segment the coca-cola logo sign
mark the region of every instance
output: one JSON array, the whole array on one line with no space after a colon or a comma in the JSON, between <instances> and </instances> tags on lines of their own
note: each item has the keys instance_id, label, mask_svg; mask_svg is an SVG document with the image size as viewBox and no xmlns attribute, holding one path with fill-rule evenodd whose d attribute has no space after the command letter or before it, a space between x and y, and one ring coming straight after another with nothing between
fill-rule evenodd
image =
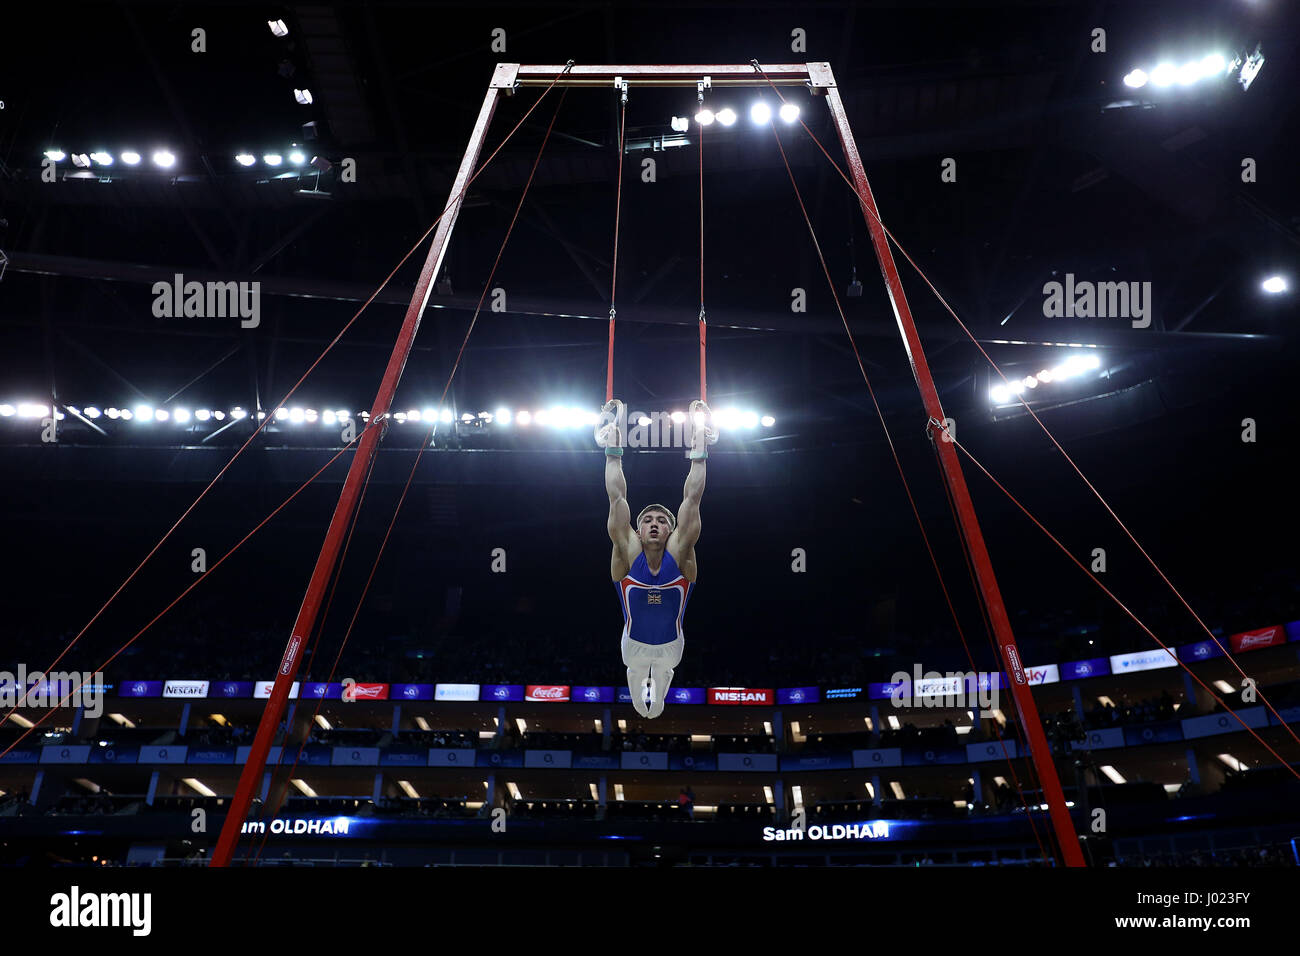
<instances>
[{"instance_id":1,"label":"coca-cola logo sign","mask_svg":"<svg viewBox=\"0 0 1300 956\"><path fill-rule=\"evenodd\" d=\"M566 685L527 685L525 699L531 701L570 701L570 687Z\"/></svg>"}]
</instances>

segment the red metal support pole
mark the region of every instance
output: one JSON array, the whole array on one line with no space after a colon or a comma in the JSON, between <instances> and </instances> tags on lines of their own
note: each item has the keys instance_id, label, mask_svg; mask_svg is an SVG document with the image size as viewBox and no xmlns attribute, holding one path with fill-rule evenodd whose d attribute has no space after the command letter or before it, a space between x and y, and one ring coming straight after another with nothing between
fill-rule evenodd
<instances>
[{"instance_id":1,"label":"red metal support pole","mask_svg":"<svg viewBox=\"0 0 1300 956\"><path fill-rule=\"evenodd\" d=\"M1067 866L1086 866L1066 803L1057 772L1022 666L1019 653L972 502L954 445L941 432L945 417L877 209L853 136L828 64L808 64L814 92L824 92L856 188L912 369L927 413L943 476L951 491L984 602L1010 679L1010 688L1044 792L1054 829Z\"/></svg>"},{"instance_id":2,"label":"red metal support pole","mask_svg":"<svg viewBox=\"0 0 1300 956\"><path fill-rule=\"evenodd\" d=\"M369 416L370 425L364 432L348 473L279 668L275 681L209 865L217 867L229 865L255 790L265 766L272 740L284 714L288 695L299 668L303 647L314 626L327 585L336 564L341 543L356 506L364 475L376 451L386 415L408 357L463 199L462 193L474 171L501 89L509 89L513 83L513 65L501 64L483 104L451 192L451 200L437 228Z\"/></svg>"}]
</instances>

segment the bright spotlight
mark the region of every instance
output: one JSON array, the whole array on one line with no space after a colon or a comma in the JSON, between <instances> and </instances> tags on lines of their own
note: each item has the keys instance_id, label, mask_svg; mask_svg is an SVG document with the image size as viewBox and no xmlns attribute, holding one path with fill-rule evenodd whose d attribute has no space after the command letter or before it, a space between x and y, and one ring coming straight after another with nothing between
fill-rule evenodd
<instances>
[{"instance_id":1,"label":"bright spotlight","mask_svg":"<svg viewBox=\"0 0 1300 956\"><path fill-rule=\"evenodd\" d=\"M117 408L114 407L110 407L105 410L105 415L112 420L117 420L121 414Z\"/></svg>"},{"instance_id":2,"label":"bright spotlight","mask_svg":"<svg viewBox=\"0 0 1300 956\"><path fill-rule=\"evenodd\" d=\"M1042 370L1036 376L1039 381L1044 383L1048 383L1052 382L1054 377L1052 372L1049 370Z\"/></svg>"},{"instance_id":3,"label":"bright spotlight","mask_svg":"<svg viewBox=\"0 0 1300 956\"><path fill-rule=\"evenodd\" d=\"M80 168L88 168L90 164L90 158L85 154L72 154L71 158L74 165Z\"/></svg>"},{"instance_id":4,"label":"bright spotlight","mask_svg":"<svg viewBox=\"0 0 1300 956\"><path fill-rule=\"evenodd\" d=\"M11 417L15 414L16 410L14 406L10 404L0 404L0 417Z\"/></svg>"},{"instance_id":5,"label":"bright spotlight","mask_svg":"<svg viewBox=\"0 0 1300 956\"><path fill-rule=\"evenodd\" d=\"M1003 386L996 386L991 389L990 396L992 401L997 404L1005 404L1009 401L1011 393L1007 387Z\"/></svg>"},{"instance_id":6,"label":"bright spotlight","mask_svg":"<svg viewBox=\"0 0 1300 956\"><path fill-rule=\"evenodd\" d=\"M406 413L402 412L398 412L392 416L397 423L402 424L407 423L407 417Z\"/></svg>"},{"instance_id":7,"label":"bright spotlight","mask_svg":"<svg viewBox=\"0 0 1300 956\"><path fill-rule=\"evenodd\" d=\"M674 423L680 424L685 422L686 418L686 414L680 411L676 411L671 414L671 418Z\"/></svg>"},{"instance_id":8,"label":"bright spotlight","mask_svg":"<svg viewBox=\"0 0 1300 956\"><path fill-rule=\"evenodd\" d=\"M309 89L294 89L295 100L301 105L310 105L312 102L312 95Z\"/></svg>"},{"instance_id":9,"label":"bright spotlight","mask_svg":"<svg viewBox=\"0 0 1300 956\"><path fill-rule=\"evenodd\" d=\"M269 20L267 22L272 33L277 37L282 37L287 36L288 30L285 22L281 19Z\"/></svg>"},{"instance_id":10,"label":"bright spotlight","mask_svg":"<svg viewBox=\"0 0 1300 956\"><path fill-rule=\"evenodd\" d=\"M305 418L305 411L300 407L295 407L289 410L289 419L291 423L299 424L303 422Z\"/></svg>"},{"instance_id":11,"label":"bright spotlight","mask_svg":"<svg viewBox=\"0 0 1300 956\"><path fill-rule=\"evenodd\" d=\"M208 421L212 416L211 410L205 409L199 409L194 412L196 420L203 422Z\"/></svg>"},{"instance_id":12,"label":"bright spotlight","mask_svg":"<svg viewBox=\"0 0 1300 956\"><path fill-rule=\"evenodd\" d=\"M153 420L154 409L150 406L146 405L139 405L134 410L134 414L137 419L143 422Z\"/></svg>"},{"instance_id":13,"label":"bright spotlight","mask_svg":"<svg viewBox=\"0 0 1300 956\"><path fill-rule=\"evenodd\" d=\"M191 417L190 411L186 409L175 409L173 412L173 418L178 423L183 423L188 422Z\"/></svg>"},{"instance_id":14,"label":"bright spotlight","mask_svg":"<svg viewBox=\"0 0 1300 956\"><path fill-rule=\"evenodd\" d=\"M1147 73L1140 69L1134 69L1128 74L1124 76L1123 81L1125 85L1131 88L1141 88L1147 84L1149 78Z\"/></svg>"},{"instance_id":15,"label":"bright spotlight","mask_svg":"<svg viewBox=\"0 0 1300 956\"><path fill-rule=\"evenodd\" d=\"M491 423L493 420L493 414L487 411L480 411L477 417L486 423Z\"/></svg>"},{"instance_id":16,"label":"bright spotlight","mask_svg":"<svg viewBox=\"0 0 1300 956\"><path fill-rule=\"evenodd\" d=\"M648 427L651 423L651 419L645 415L641 415L637 420L637 425L641 427Z\"/></svg>"},{"instance_id":17,"label":"bright spotlight","mask_svg":"<svg viewBox=\"0 0 1300 956\"><path fill-rule=\"evenodd\" d=\"M263 154L263 161L268 165L274 167L280 166L282 162L282 156L279 154L273 153Z\"/></svg>"},{"instance_id":18,"label":"bright spotlight","mask_svg":"<svg viewBox=\"0 0 1300 956\"><path fill-rule=\"evenodd\" d=\"M216 410L218 411L213 412L213 418L218 421L224 420L226 416L224 412L220 410Z\"/></svg>"},{"instance_id":19,"label":"bright spotlight","mask_svg":"<svg viewBox=\"0 0 1300 956\"><path fill-rule=\"evenodd\" d=\"M238 406L232 409L231 414L232 419L241 420L247 417L247 412Z\"/></svg>"},{"instance_id":20,"label":"bright spotlight","mask_svg":"<svg viewBox=\"0 0 1300 956\"><path fill-rule=\"evenodd\" d=\"M799 108L796 104L790 103L784 103L779 110L779 116L782 121L787 124L791 124L798 119L800 112Z\"/></svg>"},{"instance_id":21,"label":"bright spotlight","mask_svg":"<svg viewBox=\"0 0 1300 956\"><path fill-rule=\"evenodd\" d=\"M440 411L439 419L443 423L450 423L454 419L450 409L445 408Z\"/></svg>"},{"instance_id":22,"label":"bright spotlight","mask_svg":"<svg viewBox=\"0 0 1300 956\"><path fill-rule=\"evenodd\" d=\"M438 413L436 409L432 408L425 408L421 414L421 420L432 424L438 420Z\"/></svg>"},{"instance_id":23,"label":"bright spotlight","mask_svg":"<svg viewBox=\"0 0 1300 956\"><path fill-rule=\"evenodd\" d=\"M308 423L315 423L318 421L319 415L318 411L312 407L305 410L305 418Z\"/></svg>"},{"instance_id":24,"label":"bright spotlight","mask_svg":"<svg viewBox=\"0 0 1300 956\"><path fill-rule=\"evenodd\" d=\"M495 413L495 422L506 425L511 424L511 412L506 407L498 407Z\"/></svg>"},{"instance_id":25,"label":"bright spotlight","mask_svg":"<svg viewBox=\"0 0 1300 956\"><path fill-rule=\"evenodd\" d=\"M35 418L47 415L49 411L47 407L43 405L32 403L21 403L16 410L19 417L30 418Z\"/></svg>"},{"instance_id":26,"label":"bright spotlight","mask_svg":"<svg viewBox=\"0 0 1300 956\"><path fill-rule=\"evenodd\" d=\"M418 410L412 409L407 411L406 416L408 421L419 422L421 419L421 412Z\"/></svg>"},{"instance_id":27,"label":"bright spotlight","mask_svg":"<svg viewBox=\"0 0 1300 956\"><path fill-rule=\"evenodd\" d=\"M289 161L296 165L302 165L306 160L305 155L300 151L295 150L289 154Z\"/></svg>"},{"instance_id":28,"label":"bright spotlight","mask_svg":"<svg viewBox=\"0 0 1300 956\"><path fill-rule=\"evenodd\" d=\"M330 410L325 410L322 414L322 423L325 425L335 425L337 422L337 417L334 411Z\"/></svg>"},{"instance_id":29,"label":"bright spotlight","mask_svg":"<svg viewBox=\"0 0 1300 956\"><path fill-rule=\"evenodd\" d=\"M1009 389L1012 394L1017 395L1022 394L1025 389L1025 385L1023 381L1017 380L1009 384Z\"/></svg>"},{"instance_id":30,"label":"bright spotlight","mask_svg":"<svg viewBox=\"0 0 1300 956\"><path fill-rule=\"evenodd\" d=\"M700 110L695 117L696 122L703 126L711 125L714 121L715 117L713 112L706 108Z\"/></svg>"},{"instance_id":31,"label":"bright spotlight","mask_svg":"<svg viewBox=\"0 0 1300 956\"><path fill-rule=\"evenodd\" d=\"M1185 64L1178 68L1177 73L1177 81L1179 85L1186 86L1195 82L1201 77L1200 66L1199 62L1194 61Z\"/></svg>"},{"instance_id":32,"label":"bright spotlight","mask_svg":"<svg viewBox=\"0 0 1300 956\"><path fill-rule=\"evenodd\" d=\"M688 132L690 121L688 117L683 117L673 116L671 119L671 128L676 132Z\"/></svg>"},{"instance_id":33,"label":"bright spotlight","mask_svg":"<svg viewBox=\"0 0 1300 956\"><path fill-rule=\"evenodd\" d=\"M729 127L736 123L737 115L731 108L725 108L716 114L716 119L721 125Z\"/></svg>"},{"instance_id":34,"label":"bright spotlight","mask_svg":"<svg viewBox=\"0 0 1300 956\"><path fill-rule=\"evenodd\" d=\"M101 414L100 410L93 406L88 406L83 410L84 416L92 420L99 418Z\"/></svg>"},{"instance_id":35,"label":"bright spotlight","mask_svg":"<svg viewBox=\"0 0 1300 956\"><path fill-rule=\"evenodd\" d=\"M1214 53L1206 56L1200 61L1199 66L1200 75L1204 77L1210 77L1223 73L1226 68L1226 59L1220 54Z\"/></svg>"},{"instance_id":36,"label":"bright spotlight","mask_svg":"<svg viewBox=\"0 0 1300 956\"><path fill-rule=\"evenodd\" d=\"M122 409L120 412L120 416L122 420L127 421L131 420L134 416L130 409Z\"/></svg>"},{"instance_id":37,"label":"bright spotlight","mask_svg":"<svg viewBox=\"0 0 1300 956\"><path fill-rule=\"evenodd\" d=\"M757 427L759 422L759 415L755 412L752 411L744 413L741 417L741 426L748 429Z\"/></svg>"},{"instance_id":38,"label":"bright spotlight","mask_svg":"<svg viewBox=\"0 0 1300 956\"><path fill-rule=\"evenodd\" d=\"M169 168L173 166L176 158L174 154L166 150L158 150L152 156L152 162L161 168Z\"/></svg>"},{"instance_id":39,"label":"bright spotlight","mask_svg":"<svg viewBox=\"0 0 1300 956\"><path fill-rule=\"evenodd\" d=\"M765 427L772 427L775 423L775 418L770 415L766 415L761 418L761 425Z\"/></svg>"},{"instance_id":40,"label":"bright spotlight","mask_svg":"<svg viewBox=\"0 0 1300 956\"><path fill-rule=\"evenodd\" d=\"M531 414L526 410L522 410L517 413L516 420L519 425L526 426L530 424L531 420Z\"/></svg>"},{"instance_id":41,"label":"bright spotlight","mask_svg":"<svg viewBox=\"0 0 1300 956\"><path fill-rule=\"evenodd\" d=\"M290 414L289 410L283 407L275 409L275 416L276 420L283 421L289 418Z\"/></svg>"},{"instance_id":42,"label":"bright spotlight","mask_svg":"<svg viewBox=\"0 0 1300 956\"><path fill-rule=\"evenodd\" d=\"M91 160L97 164L105 166L112 165L114 161L112 155L104 151L98 151L90 154Z\"/></svg>"},{"instance_id":43,"label":"bright spotlight","mask_svg":"<svg viewBox=\"0 0 1300 956\"><path fill-rule=\"evenodd\" d=\"M168 411L164 409L156 409L154 414L155 420L161 422L169 420L170 415Z\"/></svg>"},{"instance_id":44,"label":"bright spotlight","mask_svg":"<svg viewBox=\"0 0 1300 956\"><path fill-rule=\"evenodd\" d=\"M55 149L57 150L48 150L43 154L52 161L57 162L64 160L66 156L64 151Z\"/></svg>"},{"instance_id":45,"label":"bright spotlight","mask_svg":"<svg viewBox=\"0 0 1300 956\"><path fill-rule=\"evenodd\" d=\"M256 162L256 158L252 154L246 153L240 153L235 156L235 160L241 165L247 167L252 165Z\"/></svg>"},{"instance_id":46,"label":"bright spotlight","mask_svg":"<svg viewBox=\"0 0 1300 956\"><path fill-rule=\"evenodd\" d=\"M751 121L759 125L767 124L771 118L771 108L763 100L755 103L751 106L750 115Z\"/></svg>"},{"instance_id":47,"label":"bright spotlight","mask_svg":"<svg viewBox=\"0 0 1300 956\"><path fill-rule=\"evenodd\" d=\"M1026 376L1024 383L1025 387L1031 389L1036 388L1039 383L1036 377L1032 376Z\"/></svg>"},{"instance_id":48,"label":"bright spotlight","mask_svg":"<svg viewBox=\"0 0 1300 956\"><path fill-rule=\"evenodd\" d=\"M1286 280L1281 276L1275 276L1268 277L1262 284L1263 290L1271 294L1277 294L1286 291L1288 287Z\"/></svg>"},{"instance_id":49,"label":"bright spotlight","mask_svg":"<svg viewBox=\"0 0 1300 956\"><path fill-rule=\"evenodd\" d=\"M141 155L137 152L133 150L126 150L121 153L121 157L124 163L133 166L138 165L141 161Z\"/></svg>"},{"instance_id":50,"label":"bright spotlight","mask_svg":"<svg viewBox=\"0 0 1300 956\"><path fill-rule=\"evenodd\" d=\"M1165 62L1158 65L1152 72L1150 78L1151 82L1158 87L1166 87L1172 85L1178 74L1177 68L1173 64Z\"/></svg>"}]
</instances>

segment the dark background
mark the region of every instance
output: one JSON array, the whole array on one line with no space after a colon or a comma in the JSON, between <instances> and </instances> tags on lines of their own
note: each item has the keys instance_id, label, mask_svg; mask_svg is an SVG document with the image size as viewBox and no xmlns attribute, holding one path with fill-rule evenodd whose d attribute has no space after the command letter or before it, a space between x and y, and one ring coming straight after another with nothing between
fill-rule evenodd
<instances>
[{"instance_id":1,"label":"dark background","mask_svg":"<svg viewBox=\"0 0 1300 956\"><path fill-rule=\"evenodd\" d=\"M1061 354L1040 342L1095 342L1109 377L1034 398L1044 421L1209 626L1238 630L1297 616L1292 471L1295 294L1263 296L1263 276L1296 273L1296 10L1280 3L918 3L729 8L684 4L266 6L145 4L61 7L66 30L5 30L0 150L0 246L11 259L0 286L0 401L272 408L441 211L495 62L831 62L885 223L1007 374L1030 375ZM696 591L687 616L682 686L886 680L896 666L965 667L967 662L771 135L747 124L751 92L714 91L743 116L733 129L705 132L705 272L711 403L772 413L775 427L723 437L709 461ZM619 683L617 602L609 580L601 458L584 431L522 438L444 431L422 462L349 643L344 667L378 678ZM0 419L0 505L8 558L0 600L0 646L11 659L44 664L85 624L252 431L118 426L103 436L70 419L52 448L32 420ZM603 397L619 125L613 91L570 90L493 284L508 290L510 310L479 315L447 399L456 412L565 404L595 408ZM992 414L988 364L900 255L902 277L957 437L1082 561L1106 548L1106 584L1170 644L1205 636L1037 426L1021 413ZM698 161L693 123L688 148L626 154L620 245L615 392L636 409L681 409L697 395ZM122 666L133 676L270 676L296 612L343 475L347 456L139 640ZM861 216L846 186L798 126L780 128L784 145L978 666L994 666L907 364ZM210 565L332 455L322 434L267 429L60 666L94 669L192 581L190 549L205 547ZM1151 642L964 458L963 463L1025 659L1032 664L1145 648ZM558 99L552 92L472 188L394 408L436 406ZM369 406L424 251L419 252L292 399L316 407ZM378 552L418 444L416 426L395 426L384 441L319 652L332 658ZM220 319L156 319L146 268L264 284L259 329ZM1151 281L1156 302L1149 330L1115 319L1045 319L1038 308L1043 283L1070 272L1086 280ZM1119 81L1133 66L1261 44L1268 60L1249 91L1231 82L1136 94ZM677 508L687 464L676 451L645 451L624 458L633 513L652 500ZM116 150L135 143L147 161L103 180L40 181L42 150ZM693 92L631 90L627 139L667 135L669 115L694 114ZM319 178L277 180L232 158L296 143L336 164ZM498 106L485 158L539 96L527 88ZM823 104L794 90L812 132L842 161ZM155 143L179 155L171 175L148 165ZM357 159L356 184L336 178L343 157ZM793 287L807 289L808 313L789 311ZM658 161L657 183L636 176L645 155ZM939 181L942 158L957 159L957 183ZM208 53L190 52L192 28L206 29ZM507 30L507 53L489 51L493 27ZM493 548L506 549L508 573L490 573ZM807 30L807 53L789 52L793 28ZM1257 159L1258 183L1240 182L1245 156ZM806 549L807 573L791 573L791 549ZM1107 53L1089 51L1096 26L1107 30ZM278 40L264 22L278 14L291 30ZM1256 420L1258 441L1241 441L1243 418ZM293 103L299 86L313 89L313 106ZM844 296L855 266L863 296Z\"/></svg>"}]
</instances>

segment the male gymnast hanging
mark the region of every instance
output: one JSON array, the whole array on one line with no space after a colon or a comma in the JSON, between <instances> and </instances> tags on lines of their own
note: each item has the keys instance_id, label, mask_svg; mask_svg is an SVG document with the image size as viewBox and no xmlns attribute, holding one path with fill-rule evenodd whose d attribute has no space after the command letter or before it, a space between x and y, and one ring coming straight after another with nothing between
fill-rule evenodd
<instances>
[{"instance_id":1,"label":"male gymnast hanging","mask_svg":"<svg viewBox=\"0 0 1300 956\"><path fill-rule=\"evenodd\" d=\"M611 576L618 592L624 620L621 644L633 706L641 716L654 719L662 714L675 669L680 662L684 650L683 615L698 574L695 546L701 530L699 506L705 484L707 444L718 436L707 424L712 418L704 402L693 402L688 419L691 435L690 467L677 517L664 505L652 504L643 508L633 529L622 467L623 437L626 419L622 403L613 400L602 409L602 425L597 427L596 440L606 451L605 480L610 506L606 527L612 542Z\"/></svg>"}]
</instances>

